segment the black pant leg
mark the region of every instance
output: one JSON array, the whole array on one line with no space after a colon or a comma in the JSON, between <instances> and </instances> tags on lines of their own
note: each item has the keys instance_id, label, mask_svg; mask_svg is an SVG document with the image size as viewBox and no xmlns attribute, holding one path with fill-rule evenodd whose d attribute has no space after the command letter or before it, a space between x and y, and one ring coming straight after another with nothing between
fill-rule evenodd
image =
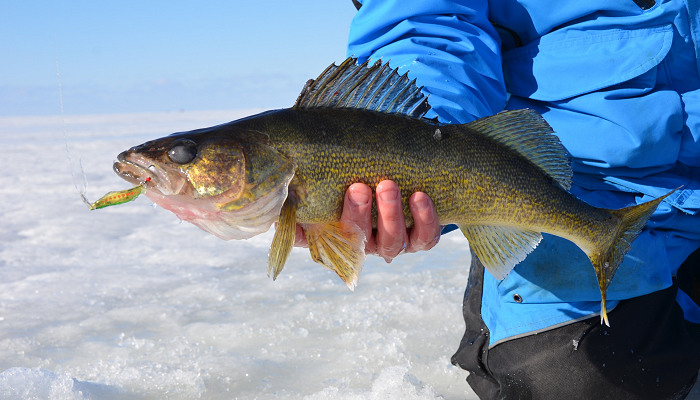
<instances>
[{"instance_id":1,"label":"black pant leg","mask_svg":"<svg viewBox=\"0 0 700 400\"><path fill-rule=\"evenodd\" d=\"M480 398L489 399L499 398L500 389L498 381L487 368L486 361L488 354L489 331L481 317L481 309L483 286L484 267L472 252L468 282L463 301L463 314L466 325L466 329L457 352L452 357L451 362L470 372L466 380Z\"/></svg>"},{"instance_id":2,"label":"black pant leg","mask_svg":"<svg viewBox=\"0 0 700 400\"><path fill-rule=\"evenodd\" d=\"M700 339L695 326L684 320L682 311L675 301L677 285L668 289L620 302L611 313L615 315L611 328L601 325L598 316L537 334L504 342L488 349L488 331L480 315L484 268L474 256L463 308L467 328L459 348L451 361L470 372L467 381L481 399L681 399L686 396L696 378L700 364Z\"/></svg>"}]
</instances>

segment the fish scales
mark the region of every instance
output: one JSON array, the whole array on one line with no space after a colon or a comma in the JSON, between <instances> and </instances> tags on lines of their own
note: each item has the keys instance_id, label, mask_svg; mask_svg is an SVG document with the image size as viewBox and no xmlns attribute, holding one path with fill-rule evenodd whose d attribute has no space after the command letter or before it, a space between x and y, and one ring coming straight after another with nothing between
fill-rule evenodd
<instances>
[{"instance_id":1,"label":"fish scales","mask_svg":"<svg viewBox=\"0 0 700 400\"><path fill-rule=\"evenodd\" d=\"M556 231L557 227L592 231L592 227L613 222L608 215L582 202L559 188L538 168L516 154L504 156L510 150L471 131L393 115L346 109L326 110L284 110L269 114L246 129L262 129L270 133L271 144L299 161L297 176L305 185L306 197L299 206L297 221L304 223L321 223L337 219L342 211L343 194L352 183L363 182L374 188L381 180L392 179L399 185L405 205L412 192L425 191L434 201L441 223L474 224L495 222L510 226L528 226L545 231ZM408 227L412 226L412 218L407 206L404 211ZM434 139L434 132L439 127L443 133L440 140ZM291 130L288 126L303 126L303 129Z\"/></svg>"},{"instance_id":2,"label":"fish scales","mask_svg":"<svg viewBox=\"0 0 700 400\"><path fill-rule=\"evenodd\" d=\"M664 196L647 203L616 210L598 209L570 195L571 173L567 153L547 123L532 110L507 111L463 125L445 125L423 118L430 105L415 84L381 63L357 65L352 58L338 66L332 65L316 79L308 82L292 108L266 112L218 126L170 135L132 148L119 155L113 169L126 180L141 185L152 200L180 218L224 239L245 239L267 231L272 224L278 222L268 261L268 274L276 278L282 270L294 242L296 223L304 229L313 260L337 273L351 289L356 285L364 260L365 234L357 225L340 220L345 190L353 183L364 182L374 189L381 180L393 179L401 190L407 227L414 225L407 199L416 191L426 192L433 201L441 224L456 223L469 242L472 250L494 277L502 279L538 245L544 231L572 241L591 259L601 292L601 320L607 324L606 291L627 250Z\"/></svg>"}]
</instances>

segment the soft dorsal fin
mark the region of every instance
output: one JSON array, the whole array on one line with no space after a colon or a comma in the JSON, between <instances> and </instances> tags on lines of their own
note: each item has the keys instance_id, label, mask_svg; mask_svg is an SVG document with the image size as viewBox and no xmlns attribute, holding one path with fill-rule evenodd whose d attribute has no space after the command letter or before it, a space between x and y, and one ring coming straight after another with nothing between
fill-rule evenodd
<instances>
[{"instance_id":1,"label":"soft dorsal fin","mask_svg":"<svg viewBox=\"0 0 700 400\"><path fill-rule=\"evenodd\" d=\"M395 114L400 114L416 118L422 117L430 108L427 98L415 84L415 80L409 81L408 75L399 75L396 69L391 69L388 63L377 62L368 67L369 60L359 66L356 59L348 58L338 66L334 64L330 65L317 79L308 81L297 99L293 108L347 108L362 109Z\"/></svg>"},{"instance_id":2,"label":"soft dorsal fin","mask_svg":"<svg viewBox=\"0 0 700 400\"><path fill-rule=\"evenodd\" d=\"M567 191L571 186L572 172L567 151L546 121L535 111L528 109L519 109L521 110L506 111L468 123L464 125L471 130L489 137L501 143L525 157L540 168L563 188Z\"/></svg>"}]
</instances>

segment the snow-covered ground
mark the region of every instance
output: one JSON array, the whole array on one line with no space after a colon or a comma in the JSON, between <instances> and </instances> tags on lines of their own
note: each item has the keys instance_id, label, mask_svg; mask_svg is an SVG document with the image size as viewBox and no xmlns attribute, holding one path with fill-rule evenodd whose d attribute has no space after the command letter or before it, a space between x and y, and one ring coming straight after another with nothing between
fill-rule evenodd
<instances>
[{"instance_id":1,"label":"snow-covered ground","mask_svg":"<svg viewBox=\"0 0 700 400\"><path fill-rule=\"evenodd\" d=\"M78 188L83 184L76 160L80 157L89 183L87 197L93 201L106 192L130 186L112 173L111 164L120 151L144 141L174 132L222 123L255 112L249 111L85 116L47 117L0 117L0 166L0 399L50 399L189 399L280 398L337 399L452 399L475 398L465 382L466 373L448 362L462 335L461 300L467 277L468 249L466 240L456 233L444 236L438 248L428 253L401 256L389 265L375 257L369 257L354 294L333 274L311 261L306 249L296 249L276 283L266 276L266 259L271 233L246 241L222 241L186 223L181 224L173 214L152 206L145 196L132 203L90 212L77 194L69 165L63 131L67 136Z\"/></svg>"}]
</instances>

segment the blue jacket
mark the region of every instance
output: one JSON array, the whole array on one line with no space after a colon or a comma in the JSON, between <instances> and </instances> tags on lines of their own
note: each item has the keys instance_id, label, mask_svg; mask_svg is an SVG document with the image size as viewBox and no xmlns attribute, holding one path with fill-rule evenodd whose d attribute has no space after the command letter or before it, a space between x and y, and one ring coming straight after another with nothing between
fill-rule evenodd
<instances>
[{"instance_id":1,"label":"blue jacket","mask_svg":"<svg viewBox=\"0 0 700 400\"><path fill-rule=\"evenodd\" d=\"M351 25L347 54L363 60L383 58L423 86L432 106L431 115L447 123L463 123L507 109L530 108L539 111L552 126L571 155L574 174L572 193L595 207L618 208L651 200L678 187L683 187L662 203L630 250L608 290L608 308L614 308L618 301L667 288L684 259L700 246L700 144L700 19L699 0L659 0L645 11L632 0L547 1L537 0L462 1L458 0L365 0ZM587 257L574 244L547 234L539 247L501 282L485 273L481 315L491 332L490 345L596 315L600 309L600 296L595 275ZM677 298L688 320L700 323L700 309L680 290Z\"/></svg>"}]
</instances>

